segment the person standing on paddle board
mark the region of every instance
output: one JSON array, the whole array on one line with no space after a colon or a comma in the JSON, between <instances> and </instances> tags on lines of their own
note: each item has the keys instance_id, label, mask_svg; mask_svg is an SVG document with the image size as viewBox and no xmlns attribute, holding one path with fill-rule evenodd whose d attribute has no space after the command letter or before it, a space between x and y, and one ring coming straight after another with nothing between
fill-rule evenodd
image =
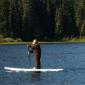
<instances>
[{"instance_id":1,"label":"person standing on paddle board","mask_svg":"<svg viewBox=\"0 0 85 85\"><path fill-rule=\"evenodd\" d=\"M40 69L41 65L40 59L41 57L41 48L39 44L37 39L34 39L32 43L33 44L28 45L28 48L29 46L32 50L29 52L34 53L36 65L37 70L38 69Z\"/></svg>"}]
</instances>

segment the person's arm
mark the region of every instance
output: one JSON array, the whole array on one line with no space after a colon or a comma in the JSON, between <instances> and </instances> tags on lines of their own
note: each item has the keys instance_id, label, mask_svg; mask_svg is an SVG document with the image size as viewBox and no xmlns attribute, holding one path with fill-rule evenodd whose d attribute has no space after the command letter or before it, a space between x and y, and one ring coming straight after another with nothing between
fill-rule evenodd
<instances>
[{"instance_id":1,"label":"person's arm","mask_svg":"<svg viewBox=\"0 0 85 85\"><path fill-rule=\"evenodd\" d=\"M33 50L31 44L28 44L27 47L30 53L33 53Z\"/></svg>"}]
</instances>

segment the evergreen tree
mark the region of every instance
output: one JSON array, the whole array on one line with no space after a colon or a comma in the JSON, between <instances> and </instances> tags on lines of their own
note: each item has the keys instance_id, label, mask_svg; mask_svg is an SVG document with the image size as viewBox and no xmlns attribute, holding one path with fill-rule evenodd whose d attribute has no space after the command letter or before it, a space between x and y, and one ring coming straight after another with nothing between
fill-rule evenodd
<instances>
[{"instance_id":1,"label":"evergreen tree","mask_svg":"<svg viewBox=\"0 0 85 85\"><path fill-rule=\"evenodd\" d=\"M30 40L36 37L36 38L43 39L53 39L55 36L58 39L60 39L64 37L74 37L85 36L85 0L0 0L0 34L4 35L6 37L11 37L15 38L20 37L24 40Z\"/></svg>"},{"instance_id":2,"label":"evergreen tree","mask_svg":"<svg viewBox=\"0 0 85 85\"><path fill-rule=\"evenodd\" d=\"M22 14L23 21L23 25L22 34L22 38L26 40L27 39L31 39L33 35L33 0L24 0L22 1L23 5L22 8L23 6L23 16Z\"/></svg>"},{"instance_id":3,"label":"evergreen tree","mask_svg":"<svg viewBox=\"0 0 85 85\"><path fill-rule=\"evenodd\" d=\"M80 36L84 36L85 35L84 31L85 33L84 23L85 25L85 0L75 0L75 8L74 6L75 10L75 14L76 20L76 25L80 33Z\"/></svg>"},{"instance_id":4,"label":"evergreen tree","mask_svg":"<svg viewBox=\"0 0 85 85\"><path fill-rule=\"evenodd\" d=\"M9 22L10 30L11 32L9 33L13 33L13 37L15 38L20 36L21 26L22 19L21 18L20 8L19 3L20 5L20 0L16 1L18 0L10 0L10 5L9 10L10 8L9 15Z\"/></svg>"},{"instance_id":5,"label":"evergreen tree","mask_svg":"<svg viewBox=\"0 0 85 85\"><path fill-rule=\"evenodd\" d=\"M6 0L0 0L0 33L4 35L5 36L9 35L8 34L8 27L9 29L8 21L9 9L9 1L8 0L4 1Z\"/></svg>"},{"instance_id":6,"label":"evergreen tree","mask_svg":"<svg viewBox=\"0 0 85 85\"><path fill-rule=\"evenodd\" d=\"M61 39L64 35L65 34L64 31L64 25L63 27L64 23L63 25L64 21L64 11L65 13L64 6L64 1L62 0L57 0L56 5L55 19L55 37L56 35L57 39Z\"/></svg>"},{"instance_id":7,"label":"evergreen tree","mask_svg":"<svg viewBox=\"0 0 85 85\"><path fill-rule=\"evenodd\" d=\"M55 23L55 5L52 0L47 0L46 4L47 2L47 22L48 20L47 25L47 30L50 32L46 35L50 36L47 38L53 38L54 37L54 33Z\"/></svg>"}]
</instances>

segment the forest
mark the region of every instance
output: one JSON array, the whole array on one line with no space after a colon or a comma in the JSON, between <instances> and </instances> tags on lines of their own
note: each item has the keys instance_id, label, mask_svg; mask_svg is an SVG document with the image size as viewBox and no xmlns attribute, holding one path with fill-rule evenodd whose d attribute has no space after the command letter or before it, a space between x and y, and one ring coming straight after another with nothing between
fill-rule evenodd
<instances>
[{"instance_id":1,"label":"forest","mask_svg":"<svg viewBox=\"0 0 85 85\"><path fill-rule=\"evenodd\" d=\"M0 37L18 38L20 38L24 41L31 40L34 38L37 38L41 40L54 39L59 40L63 38L72 38L76 37L77 38L85 36L85 0L0 0Z\"/></svg>"}]
</instances>

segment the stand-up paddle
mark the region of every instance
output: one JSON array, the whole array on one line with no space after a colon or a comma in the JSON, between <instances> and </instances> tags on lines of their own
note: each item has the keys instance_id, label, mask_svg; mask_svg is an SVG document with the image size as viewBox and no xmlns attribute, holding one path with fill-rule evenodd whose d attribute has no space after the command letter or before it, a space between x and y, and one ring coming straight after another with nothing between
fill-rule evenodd
<instances>
[{"instance_id":1,"label":"stand-up paddle","mask_svg":"<svg viewBox=\"0 0 85 85\"><path fill-rule=\"evenodd\" d=\"M30 54L29 46L27 46L27 52L30 65L31 65L31 61Z\"/></svg>"}]
</instances>

